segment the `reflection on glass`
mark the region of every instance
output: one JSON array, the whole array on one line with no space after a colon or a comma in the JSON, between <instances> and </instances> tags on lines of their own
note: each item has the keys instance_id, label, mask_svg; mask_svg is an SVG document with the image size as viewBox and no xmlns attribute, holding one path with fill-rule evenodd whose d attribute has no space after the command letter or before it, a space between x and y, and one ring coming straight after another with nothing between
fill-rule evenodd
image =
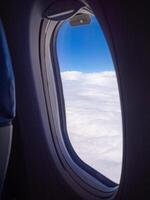
<instances>
[{"instance_id":1,"label":"reflection on glass","mask_svg":"<svg viewBox=\"0 0 150 200\"><path fill-rule=\"evenodd\" d=\"M119 183L121 173L122 155L122 126L119 94L116 76L112 60L108 46L102 30L94 16L92 16L90 24L72 26L67 20L62 24L58 32L57 41L57 52L63 87L66 111L67 129L72 146L80 158L87 164L115 182Z\"/></svg>"}]
</instances>

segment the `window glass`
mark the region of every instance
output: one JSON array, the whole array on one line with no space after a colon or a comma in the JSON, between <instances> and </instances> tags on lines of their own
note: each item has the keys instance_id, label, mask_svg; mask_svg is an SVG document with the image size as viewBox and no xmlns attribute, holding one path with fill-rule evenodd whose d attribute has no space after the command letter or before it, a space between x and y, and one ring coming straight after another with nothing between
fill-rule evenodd
<instances>
[{"instance_id":1,"label":"window glass","mask_svg":"<svg viewBox=\"0 0 150 200\"><path fill-rule=\"evenodd\" d=\"M67 20L60 26L57 37L57 54L61 75L65 105L67 127L67 131L71 143L75 151L84 162L90 166L115 182L119 183L121 171L122 157L122 124L120 102L117 80L109 48L101 28L95 16L90 16L90 21L84 24L84 20L80 20L78 25L78 18L71 22Z\"/></svg>"}]
</instances>

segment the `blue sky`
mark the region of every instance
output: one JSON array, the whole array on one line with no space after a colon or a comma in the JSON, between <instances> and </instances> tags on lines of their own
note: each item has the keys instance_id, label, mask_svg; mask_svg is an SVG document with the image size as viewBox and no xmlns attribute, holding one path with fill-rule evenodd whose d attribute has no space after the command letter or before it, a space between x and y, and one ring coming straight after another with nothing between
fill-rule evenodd
<instances>
[{"instance_id":1,"label":"blue sky","mask_svg":"<svg viewBox=\"0 0 150 200\"><path fill-rule=\"evenodd\" d=\"M112 60L108 46L102 30L95 17L93 16L91 19L91 23L87 25L75 26L71 26L68 21L64 22L62 26L60 27L57 38L57 52L60 69L62 71L72 71L93 72L97 72L114 70Z\"/></svg>"}]
</instances>

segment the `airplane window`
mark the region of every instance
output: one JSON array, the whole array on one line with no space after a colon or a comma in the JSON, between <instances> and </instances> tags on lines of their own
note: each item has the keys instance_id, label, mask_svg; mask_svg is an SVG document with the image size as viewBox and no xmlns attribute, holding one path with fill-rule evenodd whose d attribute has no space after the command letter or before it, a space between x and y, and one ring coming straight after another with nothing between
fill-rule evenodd
<instances>
[{"instance_id":1,"label":"airplane window","mask_svg":"<svg viewBox=\"0 0 150 200\"><path fill-rule=\"evenodd\" d=\"M122 123L119 93L115 71L110 51L103 32L95 16L90 16L86 14L78 15L70 19L65 21L60 25L57 36L57 56L60 69L65 103L66 121L68 135L71 143L75 151L81 159L83 161L87 164L113 181L119 183L121 173L122 157Z\"/></svg>"}]
</instances>

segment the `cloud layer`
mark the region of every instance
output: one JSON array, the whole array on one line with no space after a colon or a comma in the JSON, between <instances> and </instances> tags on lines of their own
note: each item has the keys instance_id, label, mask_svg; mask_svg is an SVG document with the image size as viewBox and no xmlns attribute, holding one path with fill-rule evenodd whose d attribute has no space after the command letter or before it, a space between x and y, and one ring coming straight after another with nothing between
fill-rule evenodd
<instances>
[{"instance_id":1,"label":"cloud layer","mask_svg":"<svg viewBox=\"0 0 150 200\"><path fill-rule=\"evenodd\" d=\"M117 83L115 73L114 71L109 71L94 73L85 73L77 71L64 71L66 72L61 72L61 74L63 85L65 101L66 109L67 124L68 134L71 142L76 152L82 160L95 169L114 181L119 183L121 171L122 155L122 126L119 95Z\"/></svg>"}]
</instances>

